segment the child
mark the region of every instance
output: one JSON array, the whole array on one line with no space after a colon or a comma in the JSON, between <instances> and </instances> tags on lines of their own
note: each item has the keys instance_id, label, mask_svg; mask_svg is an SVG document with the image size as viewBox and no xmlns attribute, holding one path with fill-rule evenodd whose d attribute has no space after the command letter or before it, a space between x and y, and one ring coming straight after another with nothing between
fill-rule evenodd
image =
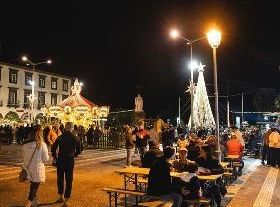
<instances>
[{"instance_id":1,"label":"child","mask_svg":"<svg viewBox=\"0 0 280 207\"><path fill-rule=\"evenodd\" d=\"M189 173L184 175L183 173L181 177L181 178L185 183L184 187L183 187L182 191L184 198L185 199L189 200L201 198L202 197L202 193L199 180L197 176L198 170L198 165L195 163L190 163L188 167Z\"/></svg>"}]
</instances>

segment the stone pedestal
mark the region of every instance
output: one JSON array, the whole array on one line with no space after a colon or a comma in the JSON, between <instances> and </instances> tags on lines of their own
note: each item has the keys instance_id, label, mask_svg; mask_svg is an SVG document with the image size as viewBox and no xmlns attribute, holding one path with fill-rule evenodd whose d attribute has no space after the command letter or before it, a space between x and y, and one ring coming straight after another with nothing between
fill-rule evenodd
<instances>
[{"instance_id":1,"label":"stone pedestal","mask_svg":"<svg viewBox=\"0 0 280 207\"><path fill-rule=\"evenodd\" d=\"M136 112L134 110L132 120L133 123L132 123L134 126L137 125L137 124L139 120L144 120L146 117L146 115L144 111Z\"/></svg>"}]
</instances>

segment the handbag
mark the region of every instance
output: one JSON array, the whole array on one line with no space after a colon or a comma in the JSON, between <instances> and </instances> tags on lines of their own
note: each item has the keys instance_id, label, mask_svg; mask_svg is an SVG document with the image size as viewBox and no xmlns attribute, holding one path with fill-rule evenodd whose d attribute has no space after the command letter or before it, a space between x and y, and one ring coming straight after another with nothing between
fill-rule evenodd
<instances>
[{"instance_id":1,"label":"handbag","mask_svg":"<svg viewBox=\"0 0 280 207\"><path fill-rule=\"evenodd\" d=\"M26 169L22 168L21 172L19 174L19 182L23 182L27 180L28 175ZM30 160L27 166L27 170L28 169L33 158L36 150L37 149L37 145L34 150Z\"/></svg>"}]
</instances>

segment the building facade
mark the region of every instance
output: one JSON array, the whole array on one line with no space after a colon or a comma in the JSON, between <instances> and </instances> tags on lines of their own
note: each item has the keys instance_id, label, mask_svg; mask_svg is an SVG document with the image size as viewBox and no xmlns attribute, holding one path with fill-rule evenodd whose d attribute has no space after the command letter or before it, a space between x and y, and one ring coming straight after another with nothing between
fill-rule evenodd
<instances>
[{"instance_id":1,"label":"building facade","mask_svg":"<svg viewBox=\"0 0 280 207\"><path fill-rule=\"evenodd\" d=\"M9 115L16 116L23 121L27 120L29 118L30 110L30 106L29 97L32 91L31 81L33 75L33 80L35 83L35 88L34 117L43 115L42 114L41 108L47 105L55 105L65 99L70 95L71 91L72 78L65 76L43 71L37 70L33 72L32 68L1 62L0 63L0 118L5 119L9 119Z\"/></svg>"}]
</instances>

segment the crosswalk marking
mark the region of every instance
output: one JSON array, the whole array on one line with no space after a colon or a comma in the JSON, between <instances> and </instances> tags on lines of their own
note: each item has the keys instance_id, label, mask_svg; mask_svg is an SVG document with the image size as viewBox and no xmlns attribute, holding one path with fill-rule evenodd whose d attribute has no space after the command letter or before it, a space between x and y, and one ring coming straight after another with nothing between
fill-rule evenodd
<instances>
[{"instance_id":1,"label":"crosswalk marking","mask_svg":"<svg viewBox=\"0 0 280 207\"><path fill-rule=\"evenodd\" d=\"M122 159L126 157L126 151L125 149L121 149L119 150L89 150L83 151L81 155L76 159L75 160L75 168L103 162L119 159ZM17 177L19 172L20 172L20 167L22 164L22 162L20 162L22 158L19 155L19 161L9 162L11 161L5 162L4 161L4 165L0 165L0 181L2 181L12 179ZM56 170L56 168L52 166L51 165L51 158L49 162L45 165L46 167L46 172L52 172Z\"/></svg>"},{"instance_id":2,"label":"crosswalk marking","mask_svg":"<svg viewBox=\"0 0 280 207\"><path fill-rule=\"evenodd\" d=\"M260 191L254 203L253 207L259 207L270 206L271 201L275 186L279 170L275 168L271 168L268 173L266 178Z\"/></svg>"}]
</instances>

